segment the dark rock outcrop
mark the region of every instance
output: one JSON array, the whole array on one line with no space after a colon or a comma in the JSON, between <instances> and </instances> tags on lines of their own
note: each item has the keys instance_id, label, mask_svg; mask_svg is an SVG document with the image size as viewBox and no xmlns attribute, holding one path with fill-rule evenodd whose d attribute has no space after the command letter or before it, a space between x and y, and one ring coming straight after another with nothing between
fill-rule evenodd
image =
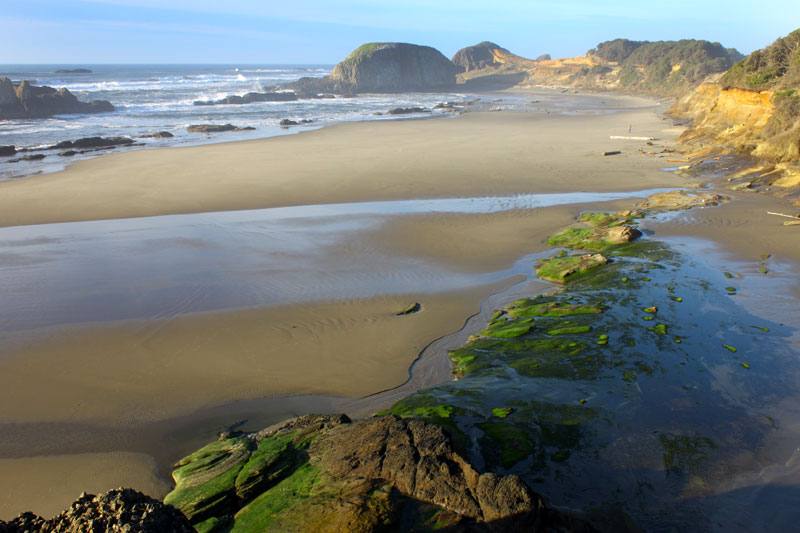
<instances>
[{"instance_id":1,"label":"dark rock outcrop","mask_svg":"<svg viewBox=\"0 0 800 533\"><path fill-rule=\"evenodd\" d=\"M12 156L16 154L16 150L15 146L11 145L0 145L0 157L7 157Z\"/></svg>"},{"instance_id":2,"label":"dark rock outcrop","mask_svg":"<svg viewBox=\"0 0 800 533\"><path fill-rule=\"evenodd\" d=\"M182 510L199 531L223 531L233 527L238 531L426 531L438 530L481 531L594 531L582 518L547 508L539 495L532 491L519 477L512 475L480 474L455 451L450 438L441 427L417 420L388 415L352 422L344 415L304 415L250 435L221 434L220 439L180 461L172 474L178 486L164 500Z\"/></svg>"},{"instance_id":3,"label":"dark rock outcrop","mask_svg":"<svg viewBox=\"0 0 800 533\"><path fill-rule=\"evenodd\" d=\"M195 101L192 105L199 106L226 105L240 105L258 102L295 101L299 99L295 92L284 91L282 92L253 92L247 93L243 96L233 95L228 96L220 100L214 101Z\"/></svg>"},{"instance_id":4,"label":"dark rock outcrop","mask_svg":"<svg viewBox=\"0 0 800 533\"><path fill-rule=\"evenodd\" d=\"M358 48L336 66L330 75L322 78L303 78L287 86L303 96L324 93L348 94L367 93L385 93L444 90L455 86L457 69L450 61L437 50L431 47L402 43L369 43Z\"/></svg>"},{"instance_id":5,"label":"dark rock outcrop","mask_svg":"<svg viewBox=\"0 0 800 533\"><path fill-rule=\"evenodd\" d=\"M54 72L57 74L83 74L92 73L93 71L89 69L81 68L77 68L75 69L59 69Z\"/></svg>"},{"instance_id":6,"label":"dark rock outcrop","mask_svg":"<svg viewBox=\"0 0 800 533\"><path fill-rule=\"evenodd\" d=\"M135 140L125 137L88 137L70 141L62 141L46 149L89 149L108 148L122 146L126 146L134 144Z\"/></svg>"},{"instance_id":7,"label":"dark rock outcrop","mask_svg":"<svg viewBox=\"0 0 800 533\"><path fill-rule=\"evenodd\" d=\"M297 121L289 119L282 119L279 124L283 127L294 126L299 125L308 124L313 122L313 120L307 119L303 119L299 121Z\"/></svg>"},{"instance_id":8,"label":"dark rock outcrop","mask_svg":"<svg viewBox=\"0 0 800 533\"><path fill-rule=\"evenodd\" d=\"M255 128L250 126L244 127L237 127L230 124L219 125L213 124L205 124L201 125L191 125L187 127L187 131L195 133L211 133L233 131L237 131L254 130Z\"/></svg>"},{"instance_id":9,"label":"dark rock outcrop","mask_svg":"<svg viewBox=\"0 0 800 533\"><path fill-rule=\"evenodd\" d=\"M41 118L61 114L77 114L111 112L115 109L110 102L102 100L87 102L81 102L66 87L59 90L45 86L35 86L24 80L15 86L8 78L0 78L0 119L27 118Z\"/></svg>"},{"instance_id":10,"label":"dark rock outcrop","mask_svg":"<svg viewBox=\"0 0 800 533\"><path fill-rule=\"evenodd\" d=\"M550 54L542 54L535 59L535 61L545 61L552 60L552 58Z\"/></svg>"},{"instance_id":11,"label":"dark rock outcrop","mask_svg":"<svg viewBox=\"0 0 800 533\"><path fill-rule=\"evenodd\" d=\"M476 45L467 47L460 50L453 56L452 61L459 69L460 72L465 72L473 70L477 70L489 67L498 67L503 63L498 58L498 52L507 55L512 55L509 51L491 42L485 41Z\"/></svg>"},{"instance_id":12,"label":"dark rock outcrop","mask_svg":"<svg viewBox=\"0 0 800 533\"><path fill-rule=\"evenodd\" d=\"M71 533L125 531L144 533L160 533L164 532L187 533L195 531L186 518L179 510L131 489L116 489L96 496L84 493L65 511L50 520L46 520L30 512L24 513L8 523L0 521L0 533Z\"/></svg>"},{"instance_id":13,"label":"dark rock outcrop","mask_svg":"<svg viewBox=\"0 0 800 533\"><path fill-rule=\"evenodd\" d=\"M387 114L394 115L399 115L419 113L430 112L430 111L423 108L417 107L410 107L408 108L395 108L388 111Z\"/></svg>"},{"instance_id":14,"label":"dark rock outcrop","mask_svg":"<svg viewBox=\"0 0 800 533\"><path fill-rule=\"evenodd\" d=\"M142 135L141 138L173 138L174 136L173 134L167 131L161 131L154 134Z\"/></svg>"}]
</instances>

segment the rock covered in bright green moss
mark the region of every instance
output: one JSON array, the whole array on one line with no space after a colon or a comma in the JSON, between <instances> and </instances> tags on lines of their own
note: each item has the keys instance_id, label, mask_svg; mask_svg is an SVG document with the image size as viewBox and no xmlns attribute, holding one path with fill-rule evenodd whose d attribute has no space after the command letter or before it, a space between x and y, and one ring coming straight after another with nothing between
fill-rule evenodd
<instances>
[{"instance_id":1,"label":"rock covered in bright green moss","mask_svg":"<svg viewBox=\"0 0 800 533\"><path fill-rule=\"evenodd\" d=\"M549 238L547 242L551 245L571 248L593 250L600 251L616 245L623 244L630 242L642 235L638 229L627 226L612 226L614 227L592 228L569 228L556 235Z\"/></svg>"},{"instance_id":2,"label":"rock covered in bright green moss","mask_svg":"<svg viewBox=\"0 0 800 533\"><path fill-rule=\"evenodd\" d=\"M388 415L352 422L344 415L330 416L307 415L272 427L257 433L225 437L184 458L173 473L177 487L165 500L184 511L198 531L252 532L273 531L334 531L363 532L379 530L437 531L452 528L477 531L490 530L488 523L498 521L512 528L528 531L538 523L563 519L563 515L554 511L544 511L544 502L518 476L479 473L455 451L451 439L441 427L419 420ZM451 416L452 408L432 406L429 414L444 418ZM513 453L509 449L507 460L513 460Z\"/></svg>"},{"instance_id":3,"label":"rock covered in bright green moss","mask_svg":"<svg viewBox=\"0 0 800 533\"><path fill-rule=\"evenodd\" d=\"M610 261L600 253L595 254L588 254L580 256L572 256L561 258L554 258L540 261L536 268L536 273L539 278L555 282L562 283L566 282L569 277L588 271L602 265L606 264Z\"/></svg>"}]
</instances>

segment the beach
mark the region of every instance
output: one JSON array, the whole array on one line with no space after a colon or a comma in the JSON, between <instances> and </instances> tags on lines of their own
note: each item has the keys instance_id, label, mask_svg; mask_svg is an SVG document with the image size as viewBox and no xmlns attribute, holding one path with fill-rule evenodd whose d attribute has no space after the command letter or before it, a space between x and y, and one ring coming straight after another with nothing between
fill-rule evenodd
<instances>
[{"instance_id":1,"label":"beach","mask_svg":"<svg viewBox=\"0 0 800 533\"><path fill-rule=\"evenodd\" d=\"M665 170L668 158L638 154L642 141L609 139L611 135L653 137L656 148L672 144L682 130L661 116L666 107L655 100L617 95L585 95L588 100L607 102L607 113L480 112L449 119L340 124L291 136L199 146L130 151L78 162L61 172L0 183L0 240L0 267L8 273L9 295L17 291L25 301L36 291L25 268L61 282L31 309L9 310L0 330L0 486L6 496L0 507L0 520L30 509L47 517L69 504L81 491L133 486L159 498L169 490L168 465L235 423L252 430L297 408L280 398L310 395L331 409L405 384L411 367L430 344L462 331L472 316L487 318L486 298L522 285L540 292L552 286L529 280L535 258L553 248L545 241L585 211L631 209L642 200L635 195L599 201L577 199L529 209L516 206L486 211L406 212L371 214L300 212L236 248L223 247L227 230L237 227L236 240L248 231L220 212L263 210L238 217L269 217L272 209L337 204L582 193L631 193L696 185L698 180ZM781 200L735 192L730 203L647 224L658 236L690 236L713 240L734 257L755 263L766 253L782 265L800 263L795 231L765 213L781 210ZM128 274L121 259L98 269L98 277L80 277L81 252L65 270L46 270L70 253L79 232L67 223L96 224L79 227L90 236L108 226L109 247L86 247L88 258L130 254L135 246L114 247L130 232L114 220L164 216L153 227L185 227L179 238L166 232L135 241L142 256L161 246L167 255L184 245L218 269L193 270L188 262L169 277L172 261ZM68 285L96 283L100 312L82 314ZM272 399L272 412L253 419L248 401ZM50 223L69 235L61 243L41 241ZM104 268L120 272L113 290L102 284ZM193 278L198 286L219 283L219 291L195 297ZM439 364L423 384L450 379ZM412 303L421 303L421 312L396 316ZM285 245L277 246L281 227L292 229ZM249 267L235 270L237 249ZM795 279L785 289L795 298L800 292ZM224 228L213 240L207 237L208 226ZM266 251L272 254L269 265L257 262ZM534 99L537 90L519 93ZM184 428L170 436L169 426ZM86 475L69 476L76 468Z\"/></svg>"}]
</instances>

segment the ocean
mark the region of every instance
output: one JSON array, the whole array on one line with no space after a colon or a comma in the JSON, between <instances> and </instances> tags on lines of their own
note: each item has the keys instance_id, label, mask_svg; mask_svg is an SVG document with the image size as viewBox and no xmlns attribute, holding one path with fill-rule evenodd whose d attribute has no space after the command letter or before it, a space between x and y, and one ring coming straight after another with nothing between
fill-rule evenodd
<instances>
[{"instance_id":1,"label":"ocean","mask_svg":"<svg viewBox=\"0 0 800 533\"><path fill-rule=\"evenodd\" d=\"M202 144L259 138L297 132L345 121L391 120L450 115L445 111L434 110L430 113L406 115L384 115L393 108L419 107L430 110L439 102L481 98L487 106L499 103L487 96L474 96L458 93L424 93L376 94L286 102L263 102L239 105L195 106L194 101L218 100L229 95L238 95L284 84L305 76L321 77L330 73L332 65L233 65L0 65L0 77L10 77L15 83L26 78L36 84L68 89L81 100L109 100L116 108L116 112L93 115L65 115L44 119L0 120L0 145L15 145L18 149L49 146L61 141L96 136L124 136L134 138L143 145L133 148ZM7 159L0 159L0 181L59 170L77 158L93 157L105 152L96 152L69 158L57 156L55 152L48 152L44 160L9 163ZM186 132L187 125L207 123L252 127L256 130L208 134ZM282 129L279 124L282 119L312 120L306 125ZM526 99L507 96L503 98L503 106L524 104ZM165 130L175 136L168 139L140 138ZM60 69L72 69L77 67L91 69L91 73L54 73Z\"/></svg>"}]
</instances>

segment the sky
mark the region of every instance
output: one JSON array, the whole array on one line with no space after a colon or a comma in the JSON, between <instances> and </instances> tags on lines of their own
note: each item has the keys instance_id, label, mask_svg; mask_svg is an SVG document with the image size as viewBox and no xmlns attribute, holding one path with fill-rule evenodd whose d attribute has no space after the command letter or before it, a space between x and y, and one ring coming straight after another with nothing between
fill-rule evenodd
<instances>
[{"instance_id":1,"label":"sky","mask_svg":"<svg viewBox=\"0 0 800 533\"><path fill-rule=\"evenodd\" d=\"M55 64L152 63L334 64L364 42L397 41L433 46L450 58L460 48L488 39L521 56L534 58L546 52L555 57L580 56L600 42L622 37L634 40L674 40L690 38L716 41L747 54L800 27L800 0L722 1L560 0L473 0L451 1L421 0L131 0L3 0L0 15L0 64L33 63Z\"/></svg>"}]
</instances>

